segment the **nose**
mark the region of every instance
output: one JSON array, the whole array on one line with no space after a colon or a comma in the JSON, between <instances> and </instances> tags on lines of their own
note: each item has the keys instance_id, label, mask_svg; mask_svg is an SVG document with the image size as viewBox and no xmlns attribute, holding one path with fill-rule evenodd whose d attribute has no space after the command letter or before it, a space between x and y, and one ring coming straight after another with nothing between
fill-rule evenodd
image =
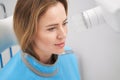
<instances>
[{"instance_id":1,"label":"nose","mask_svg":"<svg viewBox=\"0 0 120 80\"><path fill-rule=\"evenodd\" d=\"M67 34L67 29L66 28L61 26L58 31L58 33L57 38L61 40L61 39L65 39Z\"/></svg>"}]
</instances>

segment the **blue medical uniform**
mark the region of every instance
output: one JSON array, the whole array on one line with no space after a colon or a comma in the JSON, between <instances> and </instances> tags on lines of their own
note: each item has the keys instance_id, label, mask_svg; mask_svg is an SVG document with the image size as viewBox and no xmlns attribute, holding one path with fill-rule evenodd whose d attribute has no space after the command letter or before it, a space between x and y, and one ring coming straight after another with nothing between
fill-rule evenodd
<instances>
[{"instance_id":1,"label":"blue medical uniform","mask_svg":"<svg viewBox=\"0 0 120 80\"><path fill-rule=\"evenodd\" d=\"M12 58L4 68L0 70L0 80L80 80L80 75L78 67L78 64L75 56L74 53L70 52L72 51L68 49L70 48L66 48L65 51L67 53L59 55L55 63L51 65L46 65L41 63L33 57L31 55L24 53L23 53L20 51Z\"/></svg>"}]
</instances>

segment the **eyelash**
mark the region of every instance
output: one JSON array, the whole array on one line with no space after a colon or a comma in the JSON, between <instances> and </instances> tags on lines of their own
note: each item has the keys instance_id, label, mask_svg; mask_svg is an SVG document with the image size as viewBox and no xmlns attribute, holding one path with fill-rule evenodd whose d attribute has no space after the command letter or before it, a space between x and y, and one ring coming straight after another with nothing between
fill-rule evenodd
<instances>
[{"instance_id":1,"label":"eyelash","mask_svg":"<svg viewBox=\"0 0 120 80\"><path fill-rule=\"evenodd\" d=\"M52 31L57 27L51 27L53 28L49 28L48 31Z\"/></svg>"},{"instance_id":2,"label":"eyelash","mask_svg":"<svg viewBox=\"0 0 120 80\"><path fill-rule=\"evenodd\" d=\"M57 28L55 27L51 27L53 28L49 28L48 31L52 31ZM64 25L62 26L66 26L68 23L68 22L66 22L62 24Z\"/></svg>"},{"instance_id":3,"label":"eyelash","mask_svg":"<svg viewBox=\"0 0 120 80\"><path fill-rule=\"evenodd\" d=\"M62 24L64 25L64 26L68 24L68 22L66 22Z\"/></svg>"}]
</instances>

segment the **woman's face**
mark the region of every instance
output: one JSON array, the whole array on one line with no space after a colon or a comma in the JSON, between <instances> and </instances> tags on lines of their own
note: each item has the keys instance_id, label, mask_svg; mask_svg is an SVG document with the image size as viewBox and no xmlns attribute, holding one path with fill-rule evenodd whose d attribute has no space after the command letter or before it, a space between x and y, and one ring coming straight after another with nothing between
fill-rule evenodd
<instances>
[{"instance_id":1,"label":"woman's face","mask_svg":"<svg viewBox=\"0 0 120 80\"><path fill-rule=\"evenodd\" d=\"M34 37L34 41L35 45L33 46L35 51L35 52L39 54L40 53L45 54L43 53L47 54L51 54L50 55L54 53L55 54L59 54L63 52L64 50L65 43L67 31L67 18L66 13L64 7L61 3L57 3L57 4L50 7L42 17L41 16L38 22L37 31L35 38Z\"/></svg>"}]
</instances>

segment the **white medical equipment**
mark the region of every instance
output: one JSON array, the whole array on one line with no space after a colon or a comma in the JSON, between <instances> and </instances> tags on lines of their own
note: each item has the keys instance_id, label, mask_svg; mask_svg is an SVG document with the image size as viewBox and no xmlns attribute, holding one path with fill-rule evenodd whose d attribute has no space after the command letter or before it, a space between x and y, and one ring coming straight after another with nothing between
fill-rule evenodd
<instances>
[{"instance_id":1,"label":"white medical equipment","mask_svg":"<svg viewBox=\"0 0 120 80\"><path fill-rule=\"evenodd\" d=\"M85 31L90 28L92 28L99 25L103 24L107 24L113 28L116 32L120 32L120 0L95 0L98 5L98 6L95 7L91 9L84 11L77 15L72 16L71 19L71 20L75 26L80 26L81 31L82 31L86 30Z\"/></svg>"}]
</instances>

